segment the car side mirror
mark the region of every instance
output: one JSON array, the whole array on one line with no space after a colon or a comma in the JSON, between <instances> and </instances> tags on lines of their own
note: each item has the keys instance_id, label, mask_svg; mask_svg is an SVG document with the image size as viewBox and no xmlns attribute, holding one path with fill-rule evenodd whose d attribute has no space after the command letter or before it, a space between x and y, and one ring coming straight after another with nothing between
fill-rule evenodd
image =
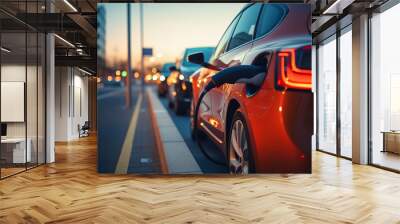
<instances>
[{"instance_id":1,"label":"car side mirror","mask_svg":"<svg viewBox=\"0 0 400 224\"><path fill-rule=\"evenodd\" d=\"M189 55L187 59L188 59L189 62L196 64L204 66L202 65L205 63L204 58L204 54L201 52L197 52L199 53L196 53Z\"/></svg>"},{"instance_id":2,"label":"car side mirror","mask_svg":"<svg viewBox=\"0 0 400 224\"><path fill-rule=\"evenodd\" d=\"M217 71L219 71L222 69L209 63L205 61L204 57L204 53L200 52L198 52L196 53L189 55L188 54L187 60L192 63L200 65L203 67Z\"/></svg>"}]
</instances>

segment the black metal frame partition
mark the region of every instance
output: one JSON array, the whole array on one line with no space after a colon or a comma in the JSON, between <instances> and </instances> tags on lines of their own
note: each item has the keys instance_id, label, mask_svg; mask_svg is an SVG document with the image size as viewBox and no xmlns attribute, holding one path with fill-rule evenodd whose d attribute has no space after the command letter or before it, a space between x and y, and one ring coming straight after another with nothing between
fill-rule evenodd
<instances>
[{"instance_id":1,"label":"black metal frame partition","mask_svg":"<svg viewBox=\"0 0 400 224\"><path fill-rule=\"evenodd\" d=\"M316 78L316 122L316 150L325 153L342 158L349 160L353 160L349 157L343 156L341 153L341 131L340 102L341 104L340 97L340 84L341 78L340 55L340 38L343 34L347 32L352 32L347 29L351 29L351 22L343 27L336 26L335 24L332 28L336 30L331 34L318 41L316 45L315 51L316 55L315 59L316 67L315 65L316 71L315 70ZM330 41L336 41L336 62L335 60L336 66L336 153L329 152L319 148L319 143L319 102L320 96L319 87L319 44L333 37L334 35L335 39Z\"/></svg>"},{"instance_id":2,"label":"black metal frame partition","mask_svg":"<svg viewBox=\"0 0 400 224\"><path fill-rule=\"evenodd\" d=\"M2 171L2 167L0 165L0 180L4 179L37 167L41 165L46 164L47 160L47 154L46 150L47 146L47 116L46 112L47 104L47 33L38 30L34 28L23 22L24 26L24 30L25 31L21 32L25 34L25 73L24 96L24 102L25 144L25 169L11 174L3 177ZM28 29L36 35L36 78L36 147L36 162L29 165L33 165L28 167L28 156L27 150L28 144L28 126L27 101L28 63ZM41 117L43 124L43 143L42 147L43 157L43 161L41 164L39 161L39 66L39 34L44 34L43 37L42 42L44 50L41 51L43 63L42 66L42 82L44 90L41 97L43 97L42 104L44 116ZM28 11L27 8L28 2L32 3L36 3L36 12L39 13L39 2L44 2L46 1L32 0L26 0L21 2L25 3L25 16L26 16ZM1 79L2 56L0 53L0 83ZM2 35L4 32L0 31L0 44L2 47ZM0 159L2 150L1 143L0 145ZM0 123L2 123L1 120L1 114L0 117ZM1 97L1 91L0 92L0 99ZM6 12L3 9L2 12ZM26 21L27 17L25 17ZM20 20L17 21L21 22ZM0 27L1 29L1 22ZM47 6L46 9L47 12Z\"/></svg>"}]
</instances>

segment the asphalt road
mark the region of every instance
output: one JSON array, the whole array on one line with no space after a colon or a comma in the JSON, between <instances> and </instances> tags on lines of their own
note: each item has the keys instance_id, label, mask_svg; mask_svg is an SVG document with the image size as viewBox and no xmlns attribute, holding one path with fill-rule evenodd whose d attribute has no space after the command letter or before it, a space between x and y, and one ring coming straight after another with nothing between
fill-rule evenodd
<instances>
[{"instance_id":1,"label":"asphalt road","mask_svg":"<svg viewBox=\"0 0 400 224\"><path fill-rule=\"evenodd\" d=\"M132 85L132 98L131 107L127 108L125 105L125 90L121 87L107 87L99 88L97 97L98 109L98 171L102 173L114 173L119 159L124 142L126 140L128 128L131 122L139 94L141 94L140 87L136 85ZM155 136L152 127L150 114L147 97L143 96L139 114L135 128L136 128L133 140L127 173L133 173L146 174L153 173L157 174L161 173L160 162L158 152L154 140ZM168 106L168 100L165 98L160 98L162 103L169 113L173 121L203 173L227 173L226 166L216 164L207 158L201 151L197 143L191 139L189 123L189 116L177 116ZM221 153L210 141L206 140L202 142L208 154L217 161L225 161Z\"/></svg>"},{"instance_id":2,"label":"asphalt road","mask_svg":"<svg viewBox=\"0 0 400 224\"><path fill-rule=\"evenodd\" d=\"M140 88L136 85L132 85L132 96L131 107L127 108L125 105L125 95L124 88L118 87L106 87L98 89L97 98L98 107L97 111L98 121L98 171L102 173L114 173L116 168L121 151L137 100L140 93ZM147 97L144 97L140 107L140 111L136 128L137 129L133 140L131 157L129 161L128 173L160 173L161 171L157 152L154 140L154 136L149 115Z\"/></svg>"}]
</instances>

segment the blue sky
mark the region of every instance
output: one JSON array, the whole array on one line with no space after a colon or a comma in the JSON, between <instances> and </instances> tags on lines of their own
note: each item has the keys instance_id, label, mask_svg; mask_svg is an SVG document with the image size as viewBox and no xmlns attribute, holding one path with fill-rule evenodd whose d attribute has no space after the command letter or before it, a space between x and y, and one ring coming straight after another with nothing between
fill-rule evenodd
<instances>
[{"instance_id":1,"label":"blue sky","mask_svg":"<svg viewBox=\"0 0 400 224\"><path fill-rule=\"evenodd\" d=\"M208 46L215 46L227 27L240 10L246 4L240 3L145 3L143 7L144 11L144 47L153 47L155 56L156 54L159 60L164 62L173 60L181 55L183 51L186 47ZM126 59L127 51L127 4L121 3L101 3L105 6L106 12L106 58L110 60L111 58ZM133 65L137 64L140 56L140 23L139 4L131 3L132 15L132 27Z\"/></svg>"}]
</instances>

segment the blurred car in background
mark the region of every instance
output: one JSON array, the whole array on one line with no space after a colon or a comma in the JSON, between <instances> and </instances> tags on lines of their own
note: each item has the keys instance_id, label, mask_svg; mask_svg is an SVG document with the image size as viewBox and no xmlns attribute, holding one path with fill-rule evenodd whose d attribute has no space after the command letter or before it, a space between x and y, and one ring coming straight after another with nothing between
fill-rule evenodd
<instances>
[{"instance_id":1,"label":"blurred car in background","mask_svg":"<svg viewBox=\"0 0 400 224\"><path fill-rule=\"evenodd\" d=\"M102 82L103 86L103 87L107 87L114 88L124 87L124 82L119 78L112 78L114 79L110 79Z\"/></svg>"},{"instance_id":2,"label":"blurred car in background","mask_svg":"<svg viewBox=\"0 0 400 224\"><path fill-rule=\"evenodd\" d=\"M171 72L167 80L168 88L168 92L169 106L173 108L176 114L179 115L185 114L189 110L192 97L192 90L191 83L189 78L196 70L200 69L201 66L188 61L187 56L196 53L203 53L204 59L208 61L214 51L214 47L198 47L194 48L188 48L185 50L179 66L177 67L174 66L170 68Z\"/></svg>"},{"instance_id":3,"label":"blurred car in background","mask_svg":"<svg viewBox=\"0 0 400 224\"><path fill-rule=\"evenodd\" d=\"M160 74L161 72L160 78L159 76L158 91L158 95L162 97L166 96L166 95L168 91L167 79L169 76L171 72L171 68L175 67L175 63L165 63L162 68Z\"/></svg>"}]
</instances>

